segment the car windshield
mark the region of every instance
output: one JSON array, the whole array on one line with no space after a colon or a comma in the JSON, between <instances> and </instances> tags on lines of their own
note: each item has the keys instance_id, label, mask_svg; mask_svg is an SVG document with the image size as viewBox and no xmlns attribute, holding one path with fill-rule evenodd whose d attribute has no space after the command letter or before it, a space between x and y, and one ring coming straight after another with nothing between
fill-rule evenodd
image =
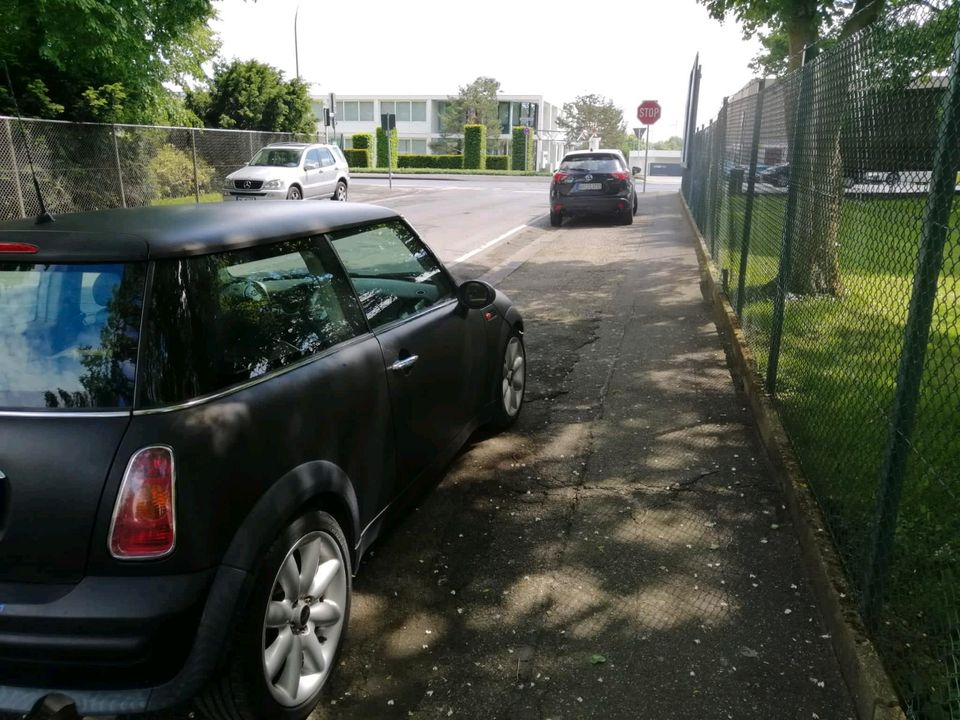
<instances>
[{"instance_id":1,"label":"car windshield","mask_svg":"<svg viewBox=\"0 0 960 720\"><path fill-rule=\"evenodd\" d=\"M600 173L609 173L621 171L624 169L616 156L605 154L598 154L594 155L581 155L564 158L559 169L567 171L578 171Z\"/></svg>"},{"instance_id":2,"label":"car windshield","mask_svg":"<svg viewBox=\"0 0 960 720\"><path fill-rule=\"evenodd\" d=\"M298 167L303 150L276 148L262 148L254 157L249 165L256 166L287 167Z\"/></svg>"},{"instance_id":3,"label":"car windshield","mask_svg":"<svg viewBox=\"0 0 960 720\"><path fill-rule=\"evenodd\" d=\"M137 352L145 272L141 264L109 264L83 265L0 262L0 315L4 320L0 328L0 408L127 408L133 405Z\"/></svg>"}]
</instances>

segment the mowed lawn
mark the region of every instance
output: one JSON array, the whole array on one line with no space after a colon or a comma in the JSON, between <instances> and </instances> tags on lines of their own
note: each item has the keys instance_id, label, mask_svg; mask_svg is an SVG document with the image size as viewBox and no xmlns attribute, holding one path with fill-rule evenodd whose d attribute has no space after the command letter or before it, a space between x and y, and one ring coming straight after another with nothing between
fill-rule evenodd
<instances>
[{"instance_id":1,"label":"mowed lawn","mask_svg":"<svg viewBox=\"0 0 960 720\"><path fill-rule=\"evenodd\" d=\"M777 402L784 422L804 470L823 509L854 586L860 588L870 550L884 449L888 441L889 419L920 240L925 199L849 198L844 203L838 249L844 292L840 297L788 297L778 378ZM928 347L919 405L905 480L883 618L875 639L907 702L920 718L956 718L944 706L960 657L960 436L960 206L955 199ZM747 270L743 325L761 371L766 371L772 310L772 283L777 273L785 209L784 196L760 196L756 199ZM718 223L721 267L731 267L730 283L735 294L744 198L730 197Z\"/></svg>"}]
</instances>

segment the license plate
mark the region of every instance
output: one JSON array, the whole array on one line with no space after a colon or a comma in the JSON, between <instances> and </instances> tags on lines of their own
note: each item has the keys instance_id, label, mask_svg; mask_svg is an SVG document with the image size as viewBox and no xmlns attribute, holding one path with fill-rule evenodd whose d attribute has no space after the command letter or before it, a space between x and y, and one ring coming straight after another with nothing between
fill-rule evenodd
<instances>
[{"instance_id":1,"label":"license plate","mask_svg":"<svg viewBox=\"0 0 960 720\"><path fill-rule=\"evenodd\" d=\"M602 188L602 183L580 183L576 186L578 190L598 190Z\"/></svg>"},{"instance_id":2,"label":"license plate","mask_svg":"<svg viewBox=\"0 0 960 720\"><path fill-rule=\"evenodd\" d=\"M234 197L238 201L252 201L257 199L256 196L250 196L238 195Z\"/></svg>"}]
</instances>

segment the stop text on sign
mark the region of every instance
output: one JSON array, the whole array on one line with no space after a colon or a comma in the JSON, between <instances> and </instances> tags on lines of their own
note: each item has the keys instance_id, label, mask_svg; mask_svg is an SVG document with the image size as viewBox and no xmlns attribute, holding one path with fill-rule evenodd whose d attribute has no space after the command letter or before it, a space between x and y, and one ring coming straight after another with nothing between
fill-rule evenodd
<instances>
[{"instance_id":1,"label":"stop text on sign","mask_svg":"<svg viewBox=\"0 0 960 720\"><path fill-rule=\"evenodd\" d=\"M661 107L657 101L653 100L645 100L637 107L637 119L643 124L650 125L658 121L661 114Z\"/></svg>"}]
</instances>

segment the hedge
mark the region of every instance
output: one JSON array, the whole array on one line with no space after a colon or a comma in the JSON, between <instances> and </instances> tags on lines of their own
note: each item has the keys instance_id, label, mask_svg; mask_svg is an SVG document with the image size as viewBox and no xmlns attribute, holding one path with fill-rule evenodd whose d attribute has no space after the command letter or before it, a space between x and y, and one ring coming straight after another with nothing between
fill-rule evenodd
<instances>
[{"instance_id":1,"label":"hedge","mask_svg":"<svg viewBox=\"0 0 960 720\"><path fill-rule=\"evenodd\" d=\"M361 149L354 148L342 150L345 156L349 166L352 168L369 168L371 164L370 150L365 148Z\"/></svg>"},{"instance_id":2,"label":"hedge","mask_svg":"<svg viewBox=\"0 0 960 720\"><path fill-rule=\"evenodd\" d=\"M530 128L522 126L513 127L512 136L512 169L522 171L528 171L532 170L534 166L533 159L535 142Z\"/></svg>"},{"instance_id":3,"label":"hedge","mask_svg":"<svg viewBox=\"0 0 960 720\"><path fill-rule=\"evenodd\" d=\"M371 150L373 149L373 136L369 133L356 133L352 135L352 145L353 149L362 150L362 149Z\"/></svg>"},{"instance_id":4,"label":"hedge","mask_svg":"<svg viewBox=\"0 0 960 720\"><path fill-rule=\"evenodd\" d=\"M486 155L486 169L493 170L510 170L510 156L506 155Z\"/></svg>"},{"instance_id":5,"label":"hedge","mask_svg":"<svg viewBox=\"0 0 960 720\"><path fill-rule=\"evenodd\" d=\"M464 125L464 144L463 165L464 169L484 169L486 160L486 126L481 124Z\"/></svg>"},{"instance_id":6,"label":"hedge","mask_svg":"<svg viewBox=\"0 0 960 720\"><path fill-rule=\"evenodd\" d=\"M398 156L397 168L427 168L450 169L462 169L464 159L462 155L432 155L410 154L402 154Z\"/></svg>"},{"instance_id":7,"label":"hedge","mask_svg":"<svg viewBox=\"0 0 960 720\"><path fill-rule=\"evenodd\" d=\"M395 129L391 131L389 141L389 156L392 162L388 162L387 137L382 128L378 127L376 130L376 155L378 167L397 167L398 143L398 131Z\"/></svg>"}]
</instances>

